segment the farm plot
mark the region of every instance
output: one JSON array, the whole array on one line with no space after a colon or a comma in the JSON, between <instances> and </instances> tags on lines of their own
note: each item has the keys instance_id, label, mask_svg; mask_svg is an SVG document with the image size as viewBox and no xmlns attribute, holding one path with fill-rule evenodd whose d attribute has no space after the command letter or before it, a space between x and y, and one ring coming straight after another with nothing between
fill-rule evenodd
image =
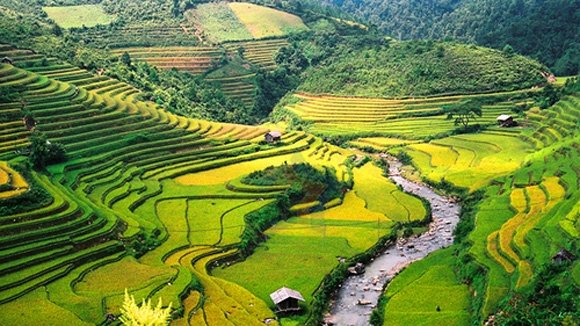
<instances>
[{"instance_id":1,"label":"farm plot","mask_svg":"<svg viewBox=\"0 0 580 326\"><path fill-rule=\"evenodd\" d=\"M531 146L514 135L504 135L485 132L481 133L448 137L425 144L413 144L406 147L406 151L413 159L417 167L425 177L438 182L444 179L461 187L465 187L472 190L480 188L494 178L516 170L522 163L531 150Z\"/></svg>"},{"instance_id":2,"label":"farm plot","mask_svg":"<svg viewBox=\"0 0 580 326\"><path fill-rule=\"evenodd\" d=\"M100 320L107 312L118 313L124 287L128 287L138 298L163 297L164 302L173 302L175 307L183 306L181 300L187 296L193 274L183 266L164 265L164 256L183 245L189 246L202 240L194 238L201 232L176 232L180 222L178 216L182 214L183 231L188 229L187 196L169 201L169 205L157 198L163 194L169 196L193 190L162 185L143 178L144 172L198 164L229 155L243 157L247 152L226 152L241 146L256 148L254 143L235 139L253 138L264 133L265 129L234 125L225 125L181 118L164 111L152 103L133 101L132 95L119 89L128 89L125 84L106 79L84 83L78 88L70 84L93 78L85 71L63 66L47 67L40 72L51 78L2 65L0 70L5 72L0 83L21 88L30 109L38 119L37 128L46 133L49 138L63 143L68 150L69 158L67 162L49 167L51 178L34 176L36 182L54 198L36 209L2 217L3 249L0 255L1 282L0 299L4 303L22 298L47 282L60 294L50 294L55 303L86 321ZM224 185L201 191L205 195L216 190L217 202L226 202L226 197L241 198L239 209L221 213L209 202L206 209L214 208L217 218L201 226L223 228L212 241L224 245L237 242L242 229L244 215L269 201L254 203L255 199L274 195L270 191L265 194L255 191L250 194L228 192ZM123 239L129 244L127 252L133 253L143 249L132 240L156 233L162 245L136 261L120 260L126 251L118 240ZM0 144L9 160L13 156L13 139L5 139ZM293 152L293 140L289 139L286 145L272 151ZM1 104L3 110L19 107L17 101ZM112 271L121 270L135 271L129 275L117 275ZM103 287L94 288L94 279L106 281ZM136 135L148 135L139 141L132 141ZM11 174L3 173L3 180L9 178ZM296 142L305 137L294 137ZM103 264L97 269L94 264ZM67 81L60 82L51 77Z\"/></svg>"},{"instance_id":3,"label":"farm plot","mask_svg":"<svg viewBox=\"0 0 580 326\"><path fill-rule=\"evenodd\" d=\"M335 257L346 257L369 248L381 237L389 233L395 221L405 221L425 218L425 211L421 201L401 192L387 179L381 176L382 170L369 164L354 174L355 189L347 193L341 205L323 211L292 218L273 227L266 232L270 239L258 248L256 252L245 261L227 268L214 270L214 274L243 285L263 300L267 300L269 294L283 284L299 290L309 301L321 278L338 263ZM269 282L252 279L252 273L258 268ZM372 205L376 200L367 196L373 191L380 195L382 204ZM285 273L279 273L281 267Z\"/></svg>"},{"instance_id":4,"label":"farm plot","mask_svg":"<svg viewBox=\"0 0 580 326\"><path fill-rule=\"evenodd\" d=\"M397 138L379 137L369 137L365 138L360 138L349 142L349 145L359 148L363 149L369 147L375 150L380 150L378 151L386 150L393 147L396 147L413 143L413 141L402 139Z\"/></svg>"},{"instance_id":5,"label":"farm plot","mask_svg":"<svg viewBox=\"0 0 580 326\"><path fill-rule=\"evenodd\" d=\"M230 63L220 68L209 73L205 77L206 81L217 83L221 88L225 95L242 102L246 107L250 108L253 106L256 89L255 78L256 74L249 66L243 62L230 62Z\"/></svg>"},{"instance_id":6,"label":"farm plot","mask_svg":"<svg viewBox=\"0 0 580 326\"><path fill-rule=\"evenodd\" d=\"M298 99L297 103L286 106L286 110L307 122L311 123L310 131L325 136L360 136L360 137L381 135L391 137L411 139L420 139L429 136L437 136L446 134L456 128L451 121L447 120L442 108L446 105L458 103L464 100L474 98L489 99L498 103L483 106L483 116L476 119L475 123L486 125L494 124L497 116L501 114L510 114L510 107L515 107L516 102L510 102L510 98L516 96L527 96L527 91L490 94L455 96L447 96L419 98L397 99L346 97L300 93L293 94Z\"/></svg>"},{"instance_id":7,"label":"farm plot","mask_svg":"<svg viewBox=\"0 0 580 326\"><path fill-rule=\"evenodd\" d=\"M238 42L227 43L223 45L225 49L231 53L239 52L239 48L243 49L242 57L252 64L262 69L273 70L276 68L275 57L279 50L283 47L288 46L288 41L284 38L279 39L273 39Z\"/></svg>"},{"instance_id":8,"label":"farm plot","mask_svg":"<svg viewBox=\"0 0 580 326\"><path fill-rule=\"evenodd\" d=\"M575 235L566 232L567 217L573 211L578 199L576 188L577 180L577 164L578 149L573 147L562 147L551 155L545 158L540 166L532 164L518 170L516 174L528 175L530 184L523 184L523 179L518 188L512 188L516 179L510 176L497 180L495 186L488 187L485 198L477 214L475 230L468 236L474 245L470 251L478 261L489 269L483 310L486 314L492 311L499 301L510 289L523 287L529 282L535 270L547 261L569 241L575 241ZM540 184L531 178L536 172L539 176ZM577 223L577 218L573 218L572 224Z\"/></svg>"},{"instance_id":9,"label":"farm plot","mask_svg":"<svg viewBox=\"0 0 580 326\"><path fill-rule=\"evenodd\" d=\"M98 25L107 25L113 21L116 18L104 12L103 8L99 5L80 5L76 6L52 7L43 7L43 10L47 13L48 17L56 22L60 26L64 28L83 27L92 27Z\"/></svg>"},{"instance_id":10,"label":"farm plot","mask_svg":"<svg viewBox=\"0 0 580 326\"><path fill-rule=\"evenodd\" d=\"M120 56L125 52L129 54L131 58L137 61L143 61L159 68L168 70L174 68L178 70L185 71L195 74L202 74L206 72L214 66L224 54L223 50L216 47L179 47L172 46L168 47L141 47L121 48L111 51L115 54Z\"/></svg>"},{"instance_id":11,"label":"farm plot","mask_svg":"<svg viewBox=\"0 0 580 326\"><path fill-rule=\"evenodd\" d=\"M456 279L452 266L454 262L451 250L447 249L432 254L423 260L412 264L407 268L390 283L386 291L387 303L385 311L385 324L392 325L427 325L431 324L462 325L469 324L470 318L470 294L466 285L461 283Z\"/></svg>"},{"instance_id":12,"label":"farm plot","mask_svg":"<svg viewBox=\"0 0 580 326\"><path fill-rule=\"evenodd\" d=\"M379 168L371 164L367 164L364 166L354 170L354 175L355 185L353 189L358 195L366 201L368 209L382 213L391 220L404 223L424 220L426 213L425 208L420 200L404 193L400 190L389 180L383 176L383 171Z\"/></svg>"},{"instance_id":13,"label":"farm plot","mask_svg":"<svg viewBox=\"0 0 580 326\"><path fill-rule=\"evenodd\" d=\"M224 269L217 269L213 271L214 275L244 286L262 300L271 305L269 294L278 289L282 284L300 291L309 303L312 298L312 294L320 282L321 278L329 272L338 264L336 256L351 256L358 252L349 246L346 239L334 236L323 237L321 231L318 236L306 235L292 235L278 234L277 229L286 227L285 223L267 232L270 237L266 244L260 246L250 258L243 262ZM255 274L258 269L262 277L256 279ZM284 273L279 272L284 269Z\"/></svg>"},{"instance_id":14,"label":"farm plot","mask_svg":"<svg viewBox=\"0 0 580 326\"><path fill-rule=\"evenodd\" d=\"M255 39L276 36L282 36L296 32L309 30L299 17L271 8L243 2L234 2L228 4L231 9L240 21L244 24L246 28Z\"/></svg>"},{"instance_id":15,"label":"farm plot","mask_svg":"<svg viewBox=\"0 0 580 326\"><path fill-rule=\"evenodd\" d=\"M271 8L243 2L239 3L232 3L220 2L218 3L211 3L199 4L195 8L188 11L185 15L190 23L203 32L203 37L207 38L210 42L217 43L229 41L236 41L258 39L269 37L281 37L296 32L309 30L299 17Z\"/></svg>"},{"instance_id":16,"label":"farm plot","mask_svg":"<svg viewBox=\"0 0 580 326\"><path fill-rule=\"evenodd\" d=\"M290 132L275 146L259 144L268 129L187 119L167 112L153 103L135 100L136 90L116 80L94 76L86 71L63 64L43 67L35 73L4 65L0 66L0 85L13 85L22 89L29 108L37 118L37 128L51 140L64 144L68 151L68 161L48 166L48 176L34 176L36 182L52 196L52 200L33 210L13 214L0 221L4 247L0 255L1 282L0 303L8 315L16 316L16 306L4 305L5 302L31 302L34 290L46 284L53 304L77 317L71 324L99 321L108 313L118 314L125 286L138 298L162 299L185 313L178 323L198 322L200 316L212 326L228 320L235 324L254 324L274 315L265 304L244 288L209 275L206 268L216 259L236 253L227 249L239 242L247 214L269 204L286 187L260 187L241 184L238 179L242 174L265 168L275 162L308 162L318 166L333 166L340 178L348 178L347 168L342 164L350 153L302 132ZM351 255L367 249L380 236L389 232L392 223L382 212L365 211L365 203L352 192L331 216L296 217L278 232L289 232L304 236L300 230L310 219L315 224L324 224L335 249L321 258L334 262L336 253ZM15 156L12 139L2 139L0 145L7 160ZM204 179L198 184L182 185L173 180L186 177ZM17 109L18 101L0 104L3 111ZM204 292L190 288L194 278L202 285ZM15 136L25 147L27 133ZM311 277L308 284L311 289L321 280ZM365 212L365 216L352 216L353 209ZM232 312L231 318L223 319L223 312ZM313 243L319 242L320 235L315 231ZM322 256L315 254L313 244L312 262ZM324 265L325 272L332 269L335 264ZM244 300L232 301L232 293Z\"/></svg>"},{"instance_id":17,"label":"farm plot","mask_svg":"<svg viewBox=\"0 0 580 326\"><path fill-rule=\"evenodd\" d=\"M14 197L19 195L30 189L28 184L21 174L10 168L6 162L0 161L0 199L4 199Z\"/></svg>"},{"instance_id":18,"label":"farm plot","mask_svg":"<svg viewBox=\"0 0 580 326\"><path fill-rule=\"evenodd\" d=\"M580 126L578 122L580 118L580 99L577 94L566 96L552 107L547 110L540 111L535 109L531 110L528 114L528 122L532 128L522 134L522 138L529 142L537 149L544 148L564 140L568 140L574 137L580 130Z\"/></svg>"},{"instance_id":19,"label":"farm plot","mask_svg":"<svg viewBox=\"0 0 580 326\"><path fill-rule=\"evenodd\" d=\"M218 3L206 3L197 5L195 9L188 10L185 15L189 21L203 31L203 34L210 42L219 43L226 41L247 40L253 38L250 32L234 13L226 2L220 2Z\"/></svg>"},{"instance_id":20,"label":"farm plot","mask_svg":"<svg viewBox=\"0 0 580 326\"><path fill-rule=\"evenodd\" d=\"M114 26L105 28L97 26L97 27L85 30L75 30L74 34L81 39L88 45L102 49L130 48L131 47L150 47L195 46L200 45L201 41L197 30L191 25L166 22L162 24L120 27Z\"/></svg>"}]
</instances>

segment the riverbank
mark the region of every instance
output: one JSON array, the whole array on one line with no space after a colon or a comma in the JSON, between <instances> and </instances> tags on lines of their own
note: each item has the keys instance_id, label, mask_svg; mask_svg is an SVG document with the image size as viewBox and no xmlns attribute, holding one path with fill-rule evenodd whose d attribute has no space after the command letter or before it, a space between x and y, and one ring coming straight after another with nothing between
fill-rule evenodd
<instances>
[{"instance_id":1,"label":"riverbank","mask_svg":"<svg viewBox=\"0 0 580 326\"><path fill-rule=\"evenodd\" d=\"M337 325L360 326L369 325L369 320L372 310L377 304L379 298L386 284L396 276L400 271L413 262L421 259L433 252L453 244L453 231L458 224L461 207L446 197L440 195L425 185L408 180L401 173L402 164L394 158L390 157L387 160L389 164L389 178L407 192L426 199L431 204L432 220L427 231L420 235L406 239L399 239L396 244L385 249L383 253L366 266L364 273L348 277L338 292L331 309L331 313L327 320Z\"/></svg>"}]
</instances>

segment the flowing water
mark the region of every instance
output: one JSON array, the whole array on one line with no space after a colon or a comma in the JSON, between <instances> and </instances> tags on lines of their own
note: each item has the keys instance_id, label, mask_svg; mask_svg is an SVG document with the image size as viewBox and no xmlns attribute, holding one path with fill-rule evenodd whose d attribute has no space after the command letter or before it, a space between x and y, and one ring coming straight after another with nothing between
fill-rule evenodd
<instances>
[{"instance_id":1,"label":"flowing water","mask_svg":"<svg viewBox=\"0 0 580 326\"><path fill-rule=\"evenodd\" d=\"M407 239L399 239L396 244L385 249L382 253L366 266L365 272L359 275L353 275L346 279L338 293L332 306L331 315L326 319L336 325L345 326L362 326L369 325L369 320L372 310L376 305L383 288L395 275L412 262L423 258L432 252L450 246L453 242L453 232L459 220L460 206L447 198L436 193L427 186L410 181L401 175L401 163L393 158L388 158L389 166L389 178L394 182L402 187L405 191L426 199L431 204L433 221L429 225L428 231L418 236Z\"/></svg>"}]
</instances>

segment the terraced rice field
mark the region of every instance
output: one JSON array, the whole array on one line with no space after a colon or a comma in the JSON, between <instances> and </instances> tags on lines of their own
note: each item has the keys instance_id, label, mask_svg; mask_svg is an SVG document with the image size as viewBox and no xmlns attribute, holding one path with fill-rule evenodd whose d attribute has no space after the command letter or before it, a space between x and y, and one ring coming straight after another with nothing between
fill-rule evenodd
<instances>
[{"instance_id":1,"label":"terraced rice field","mask_svg":"<svg viewBox=\"0 0 580 326\"><path fill-rule=\"evenodd\" d=\"M578 181L580 176L578 111L580 107L577 95L564 98L554 106L545 110L528 112L527 124L520 130L492 129L476 134L454 136L423 143L411 144L404 147L423 176L436 181L446 180L471 190L484 189L484 198L479 205L475 218L475 229L469 234L468 239L472 245L469 252L486 271L485 283L483 296L482 317L494 312L500 302L509 292L523 288L530 283L535 273L561 249L578 242L578 202L580 198L578 191ZM453 262L445 263L444 251L412 265L398 276L387 289L386 295L389 299L385 311L385 323L393 325L418 323L427 320L431 323L460 324L467 323L465 313L468 309L465 301L446 299L466 297L457 293L443 299L431 292L441 285L445 285L445 291L463 291L451 274ZM435 312L435 306L440 306L441 312Z\"/></svg>"},{"instance_id":2,"label":"terraced rice field","mask_svg":"<svg viewBox=\"0 0 580 326\"><path fill-rule=\"evenodd\" d=\"M311 295L318 286L320 278L330 271L336 263L336 257L346 257L369 248L383 236L389 233L395 221L419 220L425 218L426 212L421 201L402 192L385 177L381 175L383 171L369 163L354 173L355 188L346 194L342 204L319 212L301 215L279 223L266 232L270 239L244 262L227 268L214 270L214 274L245 286L263 300L267 300L269 294L277 289L275 284L283 283L302 292L307 300L311 300ZM276 282L263 282L253 276L257 267L265 277ZM377 194L383 194L379 205L374 205ZM284 269L285 273L279 273L280 268ZM310 160L311 155L305 159Z\"/></svg>"},{"instance_id":3,"label":"terraced rice field","mask_svg":"<svg viewBox=\"0 0 580 326\"><path fill-rule=\"evenodd\" d=\"M389 325L415 325L424 324L465 325L470 323L469 303L470 301L468 287L457 280L452 269L453 263L452 253L449 248L432 254L425 259L411 265L389 285L386 294L388 301L385 311L385 323ZM440 311L436 310L438 306Z\"/></svg>"},{"instance_id":4,"label":"terraced rice field","mask_svg":"<svg viewBox=\"0 0 580 326\"><path fill-rule=\"evenodd\" d=\"M450 96L410 99L391 99L344 97L298 93L293 95L299 100L296 104L289 105L285 108L306 122L311 122L310 131L325 136L349 135L350 136L375 134L412 139L419 139L429 136L437 136L456 129L453 123L447 119L442 110L442 106L461 102L467 98L478 97L484 98L489 97L498 99L496 104L483 106L483 116L474 122L484 125L496 124L495 118L501 114L511 114L511 108L522 101L512 102L508 99L512 96L524 96L529 91L525 90L520 92L512 92L484 95Z\"/></svg>"},{"instance_id":5,"label":"terraced rice field","mask_svg":"<svg viewBox=\"0 0 580 326\"><path fill-rule=\"evenodd\" d=\"M97 27L85 30L75 30L75 35L82 39L88 45L103 49L115 49L120 48L143 47L198 46L201 42L198 32L194 26L186 24L163 24L147 26L130 26L124 27L102 28Z\"/></svg>"},{"instance_id":6,"label":"terraced rice field","mask_svg":"<svg viewBox=\"0 0 580 326\"><path fill-rule=\"evenodd\" d=\"M20 173L11 168L6 162L0 161L0 199L15 197L25 192L29 189L29 185Z\"/></svg>"},{"instance_id":7,"label":"terraced rice field","mask_svg":"<svg viewBox=\"0 0 580 326\"><path fill-rule=\"evenodd\" d=\"M480 188L496 177L507 174L519 168L525 159L539 158L548 153L550 146L562 142L573 143L580 127L577 123L580 114L577 97L571 96L564 99L552 108L539 112L534 110L528 114L527 124L529 128L519 129L510 129L492 128L477 134L454 136L432 141L428 143L414 144L407 146L405 150L409 153L423 176L435 181L440 181L444 179L462 187L466 187L472 190ZM519 172L516 181L521 179L524 185L530 183L530 177Z\"/></svg>"},{"instance_id":8,"label":"terraced rice field","mask_svg":"<svg viewBox=\"0 0 580 326\"><path fill-rule=\"evenodd\" d=\"M413 159L415 164L423 176L435 181L440 181L444 179L458 186L475 190L485 185L498 176L504 175L519 168L526 156L532 152L532 146L518 137L518 133L510 133L499 131L487 131L477 134L454 136L425 143L408 145L405 149Z\"/></svg>"},{"instance_id":9,"label":"terraced rice field","mask_svg":"<svg viewBox=\"0 0 580 326\"><path fill-rule=\"evenodd\" d=\"M149 254L123 267L125 271L135 271L116 278L106 271L110 264L125 262L126 248L141 229L162 233L161 239L172 239L172 233L182 234L183 230L167 230L163 223L174 224L165 220L155 197L162 193L162 186L155 178L156 174L179 168L192 167L232 155L241 160L250 148L253 154L260 146L244 139L261 138L265 129L211 123L186 119L167 113L153 104L133 101L134 90L116 81L88 75L86 71L65 66L44 67L41 75L2 64L2 84L22 88L27 105L37 120L37 129L47 134L50 140L64 143L70 157L67 163L51 167L49 177L33 173L35 181L54 197L46 206L2 218L3 249L2 290L0 297L3 303L27 299L26 294L49 282L49 288L58 288L59 296L52 302L59 302L79 316L86 321L100 320L106 311L117 313L125 283L140 297L159 296L180 306L182 296L187 296L191 272L163 264L164 251ZM243 210L237 219L209 222L214 227L220 227L221 222L229 230L234 224L237 233L222 232L223 243L235 242L243 226ZM106 280L87 272L105 265L104 275L111 277L107 286L95 290L82 286L93 277ZM2 156L8 160L15 156L14 150L26 146L26 134L21 134L21 143L6 139L2 144ZM273 195L257 193L249 195L228 191L223 184L216 190L218 198L240 197L249 200ZM144 282L126 278L142 275L137 269L158 270ZM19 108L19 103L2 103L1 109L5 112ZM131 134L147 134L145 143L132 142ZM69 300L58 301L68 294L82 304L71 308ZM134 213L140 206L152 207L144 215ZM173 246L162 245L159 249L174 250ZM254 204L247 209L254 210L258 207ZM5 312L15 317L16 311ZM100 300L107 297L103 307ZM274 150L267 155L276 155Z\"/></svg>"},{"instance_id":10,"label":"terraced rice field","mask_svg":"<svg viewBox=\"0 0 580 326\"><path fill-rule=\"evenodd\" d=\"M374 150L386 150L390 148L406 145L413 143L413 141L408 140L404 139L384 137L368 137L366 138L360 138L349 142L349 145L359 148L371 148Z\"/></svg>"},{"instance_id":11,"label":"terraced rice field","mask_svg":"<svg viewBox=\"0 0 580 326\"><path fill-rule=\"evenodd\" d=\"M577 240L578 215L574 215L574 207L579 199L577 190L578 178L578 149L577 144L571 147L565 146L558 149L539 164L533 164L520 169L514 175L495 180L494 185L487 187L486 198L479 209L475 231L469 237L474 244L471 252L479 262L489 269L489 274L483 313L491 312L499 301L512 287L519 288L529 283L534 271L551 257L569 241ZM527 176L519 181L518 175Z\"/></svg>"},{"instance_id":12,"label":"terraced rice field","mask_svg":"<svg viewBox=\"0 0 580 326\"><path fill-rule=\"evenodd\" d=\"M133 60L146 62L161 69L175 69L189 72L196 75L200 75L208 73L205 80L218 83L225 95L241 101L247 107L253 106L256 89L255 80L256 70L262 69L271 70L276 69L275 56L279 49L289 44L286 39L271 39L254 41L229 43L219 46L209 46L187 47L178 46L156 47L122 47L112 50L113 54L120 56L124 53L128 53ZM220 60L227 55L232 56L238 53L239 47L244 49L242 57L245 61L241 64L233 63L218 68ZM247 62L254 65L253 69ZM230 66L237 66L232 70Z\"/></svg>"},{"instance_id":13,"label":"terraced rice field","mask_svg":"<svg viewBox=\"0 0 580 326\"><path fill-rule=\"evenodd\" d=\"M103 322L107 313L118 314L126 287L135 297L171 302L178 310L174 325L258 325L275 316L269 294L284 285L301 291L306 299L306 314L291 322L301 322L306 318L321 280L343 259L364 252L392 231L395 224L422 221L428 212L420 200L404 193L383 175L386 171L370 162L354 168L349 162L354 152L324 142L322 138L302 131L286 132L276 147L260 143L269 128L208 122L176 116L153 103L136 100L140 91L126 84L26 50L0 45L0 55L14 58L16 66L0 64L0 86L16 87L21 98L0 103L3 120L0 132L0 202L26 196L30 190L45 190L47 198L25 207L11 206L0 219L0 301L2 320L12 324L65 322L73 326ZM442 134L455 128L440 112L441 106L463 100L469 96L452 96L417 99L368 99L296 94L301 101L287 109L313 124L312 131L322 135L382 134L353 141L354 146L407 151L423 177L473 189L486 188L476 216L474 230L469 236L472 257L486 269L483 315L491 313L507 292L528 286L535 272L559 250L578 239L580 160L579 136L580 100L577 95L568 96L550 109L529 111L522 129L489 128L478 134L459 135L422 142L420 138ZM257 186L242 183L242 176L271 166L302 162L335 169L338 180L355 183L350 191L326 204L323 211L310 212L316 201L293 207L296 214L266 230L263 243L245 260L232 265L225 261L238 257L237 247L246 228L247 215L270 208L287 186ZM453 276L453 251L442 251L409 268L389 286L385 320L390 324L413 324L427 319L430 323L461 324L469 321L471 292ZM34 115L37 130L66 147L68 159L41 172L19 173L17 168L27 147L30 134L22 122L22 106ZM210 55L214 48L189 47L153 48L144 42L114 51L120 54L130 48L136 59L163 66L166 52L170 58ZM273 40L225 45L222 54L243 45L245 59L266 69L273 69L273 55L286 40ZM480 123L489 124L525 97L528 91L479 96L497 96L497 103L485 107ZM214 79L247 104L246 90L234 79L222 76Z\"/></svg>"},{"instance_id":14,"label":"terraced rice field","mask_svg":"<svg viewBox=\"0 0 580 326\"><path fill-rule=\"evenodd\" d=\"M174 47L139 47L115 49L111 52L119 56L126 52L130 55L131 58L137 61L143 61L159 68L168 70L174 68L178 70L185 71L195 74L203 74L214 66L224 54L223 50L216 47L211 47L207 46L201 47Z\"/></svg>"},{"instance_id":15,"label":"terraced rice field","mask_svg":"<svg viewBox=\"0 0 580 326\"><path fill-rule=\"evenodd\" d=\"M280 49L288 45L288 41L284 38L280 39L274 39L250 41L245 42L227 43L223 45L228 51L233 52L237 51L240 47L244 49L243 58L257 67L268 70L274 70L276 67L275 56Z\"/></svg>"},{"instance_id":16,"label":"terraced rice field","mask_svg":"<svg viewBox=\"0 0 580 326\"><path fill-rule=\"evenodd\" d=\"M256 83L255 78L256 74L254 69L253 69L244 61L237 59L228 64L210 72L205 77L206 81L218 84L221 88L225 95L242 102L247 107L252 107L256 93Z\"/></svg>"},{"instance_id":17,"label":"terraced rice field","mask_svg":"<svg viewBox=\"0 0 580 326\"><path fill-rule=\"evenodd\" d=\"M237 41L286 36L292 33L309 30L300 17L268 7L242 2L227 3L225 2L210 3L198 4L195 8L188 11L185 15L190 23L196 26L202 33L204 38L213 43L218 43L232 41Z\"/></svg>"},{"instance_id":18,"label":"terraced rice field","mask_svg":"<svg viewBox=\"0 0 580 326\"><path fill-rule=\"evenodd\" d=\"M48 65L36 65L28 70L9 65L0 64L0 85L17 87L37 123L36 129L44 133L50 141L62 143L67 151L67 162L49 166L45 173L32 172L28 180L23 180L5 164L1 165L0 181L45 189L51 198L26 211L19 208L0 218L1 249L0 254L0 302L5 320L21 323L35 316L19 312L27 303L46 308L37 317L52 320L50 314L58 314L72 326L103 321L107 313L118 314L125 286L137 298L163 299L183 312L174 324L257 324L274 315L263 290L244 284L244 288L221 277L221 269L210 275L207 267L217 260L237 254L234 248L246 226L245 216L270 204L285 187L261 187L245 185L239 181L243 175L276 164L303 162L335 168L339 180L350 181L351 175L345 162L351 153L303 132L286 132L278 146L260 145L267 128L215 123L176 116L153 103L135 100L139 91L119 81L48 59ZM388 200L397 204L366 208L375 181L354 175L356 188L326 211L293 218L268 231L272 238L257 250L256 256L236 266L245 270L272 248L282 244L277 259L290 262L298 259L300 250L311 251L310 261L318 265L318 272L295 285L309 298L324 274L337 266L336 255L350 256L365 250L390 231L394 220L422 219L426 213L420 201L399 191L383 177L379 168L368 165L362 168L372 170L375 176L382 179L380 187L390 190ZM0 112L10 118L0 138L0 159L10 165L27 146L29 133L23 126L19 101L0 103ZM2 46L0 56L10 52L19 67L27 67L26 62L39 62L44 58L33 53ZM292 273L269 283L268 290L291 280ZM318 252L320 243L330 244L326 252ZM190 288L194 279L204 288ZM287 252L294 245L296 252Z\"/></svg>"}]
</instances>

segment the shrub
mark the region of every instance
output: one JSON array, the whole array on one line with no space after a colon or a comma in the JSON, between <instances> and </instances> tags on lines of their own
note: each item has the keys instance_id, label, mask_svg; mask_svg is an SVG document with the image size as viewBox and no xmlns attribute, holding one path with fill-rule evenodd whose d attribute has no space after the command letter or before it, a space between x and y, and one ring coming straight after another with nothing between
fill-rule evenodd
<instances>
[{"instance_id":1,"label":"shrub","mask_svg":"<svg viewBox=\"0 0 580 326\"><path fill-rule=\"evenodd\" d=\"M30 136L30 149L29 160L33 167L39 170L50 164L58 163L64 161L66 157L66 151L63 144L57 143L51 143L43 133L36 131Z\"/></svg>"}]
</instances>

